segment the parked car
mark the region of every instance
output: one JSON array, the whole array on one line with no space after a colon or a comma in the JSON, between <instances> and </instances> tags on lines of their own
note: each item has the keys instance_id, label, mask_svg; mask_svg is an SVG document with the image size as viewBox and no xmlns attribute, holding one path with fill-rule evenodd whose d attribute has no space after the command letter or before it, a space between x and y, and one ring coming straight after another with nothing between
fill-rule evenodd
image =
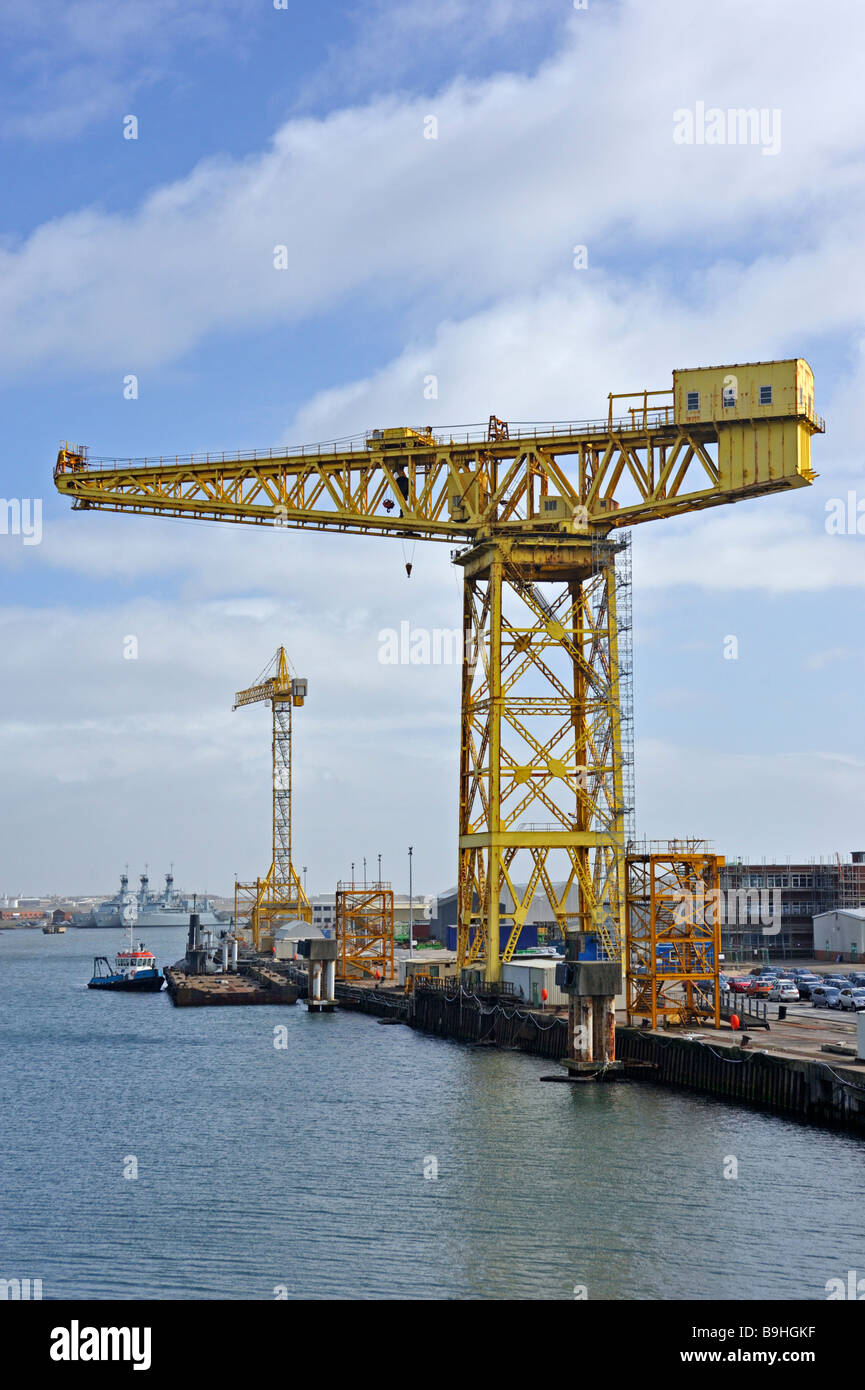
<instances>
[{"instance_id":1,"label":"parked car","mask_svg":"<svg viewBox=\"0 0 865 1390\"><path fill-rule=\"evenodd\" d=\"M824 1007L836 1009L840 1007L840 989L827 985L820 985L811 990L812 1007Z\"/></svg>"},{"instance_id":2,"label":"parked car","mask_svg":"<svg viewBox=\"0 0 865 1390\"><path fill-rule=\"evenodd\" d=\"M729 988L732 993L744 993L748 991L753 982L750 977L737 977L729 980Z\"/></svg>"},{"instance_id":3,"label":"parked car","mask_svg":"<svg viewBox=\"0 0 865 1390\"><path fill-rule=\"evenodd\" d=\"M813 975L799 975L796 980L797 988L802 999L810 999L814 988L820 986L822 982L819 976Z\"/></svg>"},{"instance_id":4,"label":"parked car","mask_svg":"<svg viewBox=\"0 0 865 1390\"><path fill-rule=\"evenodd\" d=\"M798 1002L800 998L799 990L793 980L787 979L780 979L775 982L768 996L770 1000L780 1002Z\"/></svg>"},{"instance_id":5,"label":"parked car","mask_svg":"<svg viewBox=\"0 0 865 1390\"><path fill-rule=\"evenodd\" d=\"M751 981L745 992L751 997L769 998L774 982L763 978L759 978Z\"/></svg>"},{"instance_id":6,"label":"parked car","mask_svg":"<svg viewBox=\"0 0 865 1390\"><path fill-rule=\"evenodd\" d=\"M824 983L829 986L840 990L849 986L850 982L846 976L840 976L835 975L825 977Z\"/></svg>"},{"instance_id":7,"label":"parked car","mask_svg":"<svg viewBox=\"0 0 865 1390\"><path fill-rule=\"evenodd\" d=\"M843 1010L857 1011L861 1010L865 1010L865 988L856 988L850 987L839 991L839 1007Z\"/></svg>"}]
</instances>

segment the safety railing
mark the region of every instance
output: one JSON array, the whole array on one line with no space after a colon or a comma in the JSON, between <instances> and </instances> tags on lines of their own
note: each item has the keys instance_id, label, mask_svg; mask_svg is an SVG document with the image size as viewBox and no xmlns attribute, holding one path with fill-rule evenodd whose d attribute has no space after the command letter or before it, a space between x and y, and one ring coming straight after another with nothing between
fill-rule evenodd
<instances>
[{"instance_id":1,"label":"safety railing","mask_svg":"<svg viewBox=\"0 0 865 1390\"><path fill-rule=\"evenodd\" d=\"M318 458L331 455L335 458L359 454L371 460L424 450L408 441L403 448L374 451L368 442L369 434L309 445L272 448L125 458L89 455L84 446L73 446L64 440L60 447L71 455L67 466L58 463L58 472L91 471L113 471L123 467L142 468L189 467ZM431 435L436 447L446 448L452 445L477 444L509 445L516 441L530 439L537 441L571 438L583 435L604 435L610 432L644 433L646 429L672 424L668 408L654 408L645 415L641 409L639 422L634 415L621 416L612 421L599 419L570 422L515 422L509 425L508 440L489 441L486 426L446 427Z\"/></svg>"},{"instance_id":2,"label":"safety railing","mask_svg":"<svg viewBox=\"0 0 865 1390\"><path fill-rule=\"evenodd\" d=\"M720 997L720 1007L722 1015L730 1016L735 1013L742 1022L751 1026L761 1026L769 1029L768 1012L768 1005L766 1001L742 993L729 991L722 991Z\"/></svg>"}]
</instances>

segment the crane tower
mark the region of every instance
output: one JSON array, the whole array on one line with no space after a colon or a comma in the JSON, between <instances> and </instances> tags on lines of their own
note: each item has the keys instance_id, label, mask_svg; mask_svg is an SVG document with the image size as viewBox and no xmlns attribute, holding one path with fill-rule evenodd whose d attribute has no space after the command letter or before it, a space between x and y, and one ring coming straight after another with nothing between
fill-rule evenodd
<instances>
[{"instance_id":1,"label":"crane tower","mask_svg":"<svg viewBox=\"0 0 865 1390\"><path fill-rule=\"evenodd\" d=\"M272 862L268 874L254 883L235 884L235 923L244 903L248 907L254 946L259 949L263 929L269 926L277 916L285 915L312 922L312 912L302 883L294 867L292 856L292 710L303 706L307 693L307 680L292 676L285 648L281 646L253 686L236 693L233 709L259 702L269 702L272 708Z\"/></svg>"},{"instance_id":2,"label":"crane tower","mask_svg":"<svg viewBox=\"0 0 865 1390\"><path fill-rule=\"evenodd\" d=\"M54 484L76 507L455 543L464 581L458 854L458 941L462 963L483 959L487 985L497 985L502 962L514 952L533 897L545 898L549 917L565 930L573 1019L592 1019L570 1030L574 1065L605 1063L610 1058L612 994L619 992L625 947L627 779L623 765L616 571L617 532L624 528L811 484L810 439L825 428L814 408L814 376L804 359L677 370L667 390L609 394L606 418L515 426L492 415L488 427L375 429L367 435L289 453L283 449L134 460L89 458L86 448L65 444L58 453Z\"/></svg>"}]
</instances>

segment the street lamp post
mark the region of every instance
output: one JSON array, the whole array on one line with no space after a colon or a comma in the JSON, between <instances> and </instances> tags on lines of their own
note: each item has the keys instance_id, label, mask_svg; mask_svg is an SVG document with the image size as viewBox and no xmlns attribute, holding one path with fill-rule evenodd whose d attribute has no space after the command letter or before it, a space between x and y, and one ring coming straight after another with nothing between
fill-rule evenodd
<instances>
[{"instance_id":1,"label":"street lamp post","mask_svg":"<svg viewBox=\"0 0 865 1390\"><path fill-rule=\"evenodd\" d=\"M413 847L409 846L408 852L409 862L409 952L409 958L413 960L413 896L412 865Z\"/></svg>"}]
</instances>

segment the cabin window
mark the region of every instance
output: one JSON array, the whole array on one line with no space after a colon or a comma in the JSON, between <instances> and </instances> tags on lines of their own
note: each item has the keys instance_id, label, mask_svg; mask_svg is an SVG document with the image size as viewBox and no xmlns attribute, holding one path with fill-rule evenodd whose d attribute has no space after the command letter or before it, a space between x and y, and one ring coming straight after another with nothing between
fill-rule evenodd
<instances>
[{"instance_id":1,"label":"cabin window","mask_svg":"<svg viewBox=\"0 0 865 1390\"><path fill-rule=\"evenodd\" d=\"M761 406L767 406L772 404L772 385L761 385L759 389L759 402Z\"/></svg>"},{"instance_id":2,"label":"cabin window","mask_svg":"<svg viewBox=\"0 0 865 1390\"><path fill-rule=\"evenodd\" d=\"M699 411L700 405L700 395L699 391L689 391L687 394L687 403L686 407L688 412L694 412Z\"/></svg>"}]
</instances>

